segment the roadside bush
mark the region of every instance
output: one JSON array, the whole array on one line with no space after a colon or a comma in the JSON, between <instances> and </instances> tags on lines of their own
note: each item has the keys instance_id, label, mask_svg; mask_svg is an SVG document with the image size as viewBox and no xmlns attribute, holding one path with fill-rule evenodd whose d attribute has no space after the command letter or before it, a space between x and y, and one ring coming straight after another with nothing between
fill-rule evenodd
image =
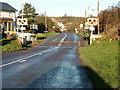
<instances>
[{"instance_id":1,"label":"roadside bush","mask_svg":"<svg viewBox=\"0 0 120 90\"><path fill-rule=\"evenodd\" d=\"M106 39L112 39L117 40L118 38L118 31L116 30L109 30L111 31L107 32L105 36L106 36Z\"/></svg>"},{"instance_id":2,"label":"roadside bush","mask_svg":"<svg viewBox=\"0 0 120 90\"><path fill-rule=\"evenodd\" d=\"M3 34L3 32L1 36L3 37L1 38L0 39L2 39L7 37L7 34L5 33Z\"/></svg>"}]
</instances>

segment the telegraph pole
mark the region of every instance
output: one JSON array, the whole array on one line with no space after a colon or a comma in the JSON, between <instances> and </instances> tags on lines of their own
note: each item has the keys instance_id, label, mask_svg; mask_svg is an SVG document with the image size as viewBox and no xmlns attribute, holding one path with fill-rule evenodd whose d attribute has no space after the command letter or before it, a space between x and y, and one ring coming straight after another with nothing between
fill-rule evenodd
<instances>
[{"instance_id":1,"label":"telegraph pole","mask_svg":"<svg viewBox=\"0 0 120 90\"><path fill-rule=\"evenodd\" d=\"M86 19L87 10L85 10L85 17Z\"/></svg>"},{"instance_id":2,"label":"telegraph pole","mask_svg":"<svg viewBox=\"0 0 120 90\"><path fill-rule=\"evenodd\" d=\"M22 20L23 18L23 12L24 4L22 4Z\"/></svg>"},{"instance_id":3,"label":"telegraph pole","mask_svg":"<svg viewBox=\"0 0 120 90\"><path fill-rule=\"evenodd\" d=\"M99 19L100 21L99 16L99 0L98 1L98 7L97 11L98 17L98 35L99 33Z\"/></svg>"},{"instance_id":4,"label":"telegraph pole","mask_svg":"<svg viewBox=\"0 0 120 90\"><path fill-rule=\"evenodd\" d=\"M45 29L47 32L47 21L46 10L45 13Z\"/></svg>"},{"instance_id":5,"label":"telegraph pole","mask_svg":"<svg viewBox=\"0 0 120 90\"><path fill-rule=\"evenodd\" d=\"M85 10L85 18L84 29L85 31L85 26L86 20L87 10Z\"/></svg>"},{"instance_id":6,"label":"telegraph pole","mask_svg":"<svg viewBox=\"0 0 120 90\"><path fill-rule=\"evenodd\" d=\"M98 18L99 16L99 0L98 1L98 12L97 10L98 14Z\"/></svg>"},{"instance_id":7,"label":"telegraph pole","mask_svg":"<svg viewBox=\"0 0 120 90\"><path fill-rule=\"evenodd\" d=\"M24 4L22 4L22 21L23 19L23 14ZM23 26L22 24L22 28L23 29ZM22 32L24 31L22 30Z\"/></svg>"},{"instance_id":8,"label":"telegraph pole","mask_svg":"<svg viewBox=\"0 0 120 90\"><path fill-rule=\"evenodd\" d=\"M88 16L90 19L90 6L88 6Z\"/></svg>"}]
</instances>

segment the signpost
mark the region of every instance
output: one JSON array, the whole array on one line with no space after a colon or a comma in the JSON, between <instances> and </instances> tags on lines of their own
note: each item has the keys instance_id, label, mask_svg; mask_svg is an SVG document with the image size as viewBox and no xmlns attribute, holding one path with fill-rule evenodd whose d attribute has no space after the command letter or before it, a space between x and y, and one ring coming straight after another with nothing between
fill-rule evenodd
<instances>
[{"instance_id":1,"label":"signpost","mask_svg":"<svg viewBox=\"0 0 120 90\"><path fill-rule=\"evenodd\" d=\"M92 44L93 38L93 32L95 29L95 27L94 26L90 26L89 31L90 29L90 46Z\"/></svg>"}]
</instances>

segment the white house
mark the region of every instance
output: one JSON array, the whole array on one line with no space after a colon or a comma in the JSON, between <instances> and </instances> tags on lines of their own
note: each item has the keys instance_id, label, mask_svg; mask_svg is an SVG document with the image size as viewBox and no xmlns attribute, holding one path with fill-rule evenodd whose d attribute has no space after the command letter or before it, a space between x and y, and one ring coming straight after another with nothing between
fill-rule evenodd
<instances>
[{"instance_id":1,"label":"white house","mask_svg":"<svg viewBox=\"0 0 120 90\"><path fill-rule=\"evenodd\" d=\"M62 33L63 32L65 27L63 23L61 22L57 22L57 24L61 29Z\"/></svg>"},{"instance_id":2,"label":"white house","mask_svg":"<svg viewBox=\"0 0 120 90\"><path fill-rule=\"evenodd\" d=\"M1 2L0 3L0 25L4 31L9 32L17 30L16 29L16 12L17 10L7 3Z\"/></svg>"}]
</instances>

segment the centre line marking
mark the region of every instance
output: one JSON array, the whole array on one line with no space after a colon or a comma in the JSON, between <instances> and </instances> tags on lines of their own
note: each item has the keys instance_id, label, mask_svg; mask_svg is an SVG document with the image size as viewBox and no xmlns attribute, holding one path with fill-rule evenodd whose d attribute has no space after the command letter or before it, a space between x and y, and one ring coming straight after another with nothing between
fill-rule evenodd
<instances>
[{"instance_id":1,"label":"centre line marking","mask_svg":"<svg viewBox=\"0 0 120 90\"><path fill-rule=\"evenodd\" d=\"M58 45L58 46L55 47L51 49L46 50L42 52L37 53L24 58L16 60L17 61L13 61L5 64L0 65L0 68L6 66L19 62L23 60L25 60L29 58L40 54L43 53L49 52L57 49L60 47L62 42L64 42L64 41L67 36L66 33L65 35L61 40Z\"/></svg>"},{"instance_id":2,"label":"centre line marking","mask_svg":"<svg viewBox=\"0 0 120 90\"><path fill-rule=\"evenodd\" d=\"M38 54L41 55L42 55L42 53Z\"/></svg>"},{"instance_id":3,"label":"centre line marking","mask_svg":"<svg viewBox=\"0 0 120 90\"><path fill-rule=\"evenodd\" d=\"M20 63L26 62L28 60L21 60Z\"/></svg>"}]
</instances>

